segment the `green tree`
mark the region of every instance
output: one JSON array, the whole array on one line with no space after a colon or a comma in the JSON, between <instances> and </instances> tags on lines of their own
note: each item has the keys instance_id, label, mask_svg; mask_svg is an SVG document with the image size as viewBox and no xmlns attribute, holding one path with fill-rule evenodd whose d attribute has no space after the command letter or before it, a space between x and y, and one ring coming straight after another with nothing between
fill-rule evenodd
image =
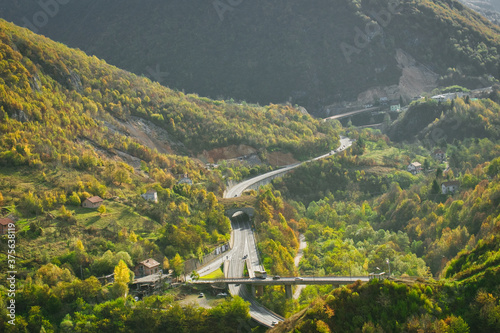
<instances>
[{"instance_id":1,"label":"green tree","mask_svg":"<svg viewBox=\"0 0 500 333\"><path fill-rule=\"evenodd\" d=\"M117 170L114 175L114 180L121 185L123 184L121 183L130 183L131 181L128 170L122 169L121 168Z\"/></svg>"},{"instance_id":2,"label":"green tree","mask_svg":"<svg viewBox=\"0 0 500 333\"><path fill-rule=\"evenodd\" d=\"M27 327L29 332L53 332L52 327L52 326L49 321L45 319L42 313L40 306L34 306L30 308L28 315L28 327Z\"/></svg>"},{"instance_id":3,"label":"green tree","mask_svg":"<svg viewBox=\"0 0 500 333\"><path fill-rule=\"evenodd\" d=\"M67 208L63 205L62 205L59 210L59 217L64 220L67 221L69 221L73 215L73 212L66 209Z\"/></svg>"},{"instance_id":4,"label":"green tree","mask_svg":"<svg viewBox=\"0 0 500 333\"><path fill-rule=\"evenodd\" d=\"M436 179L441 178L443 175L443 170L441 168L437 168L436 173Z\"/></svg>"},{"instance_id":5,"label":"green tree","mask_svg":"<svg viewBox=\"0 0 500 333\"><path fill-rule=\"evenodd\" d=\"M434 179L432 184L431 191L432 194L439 194L441 191L440 187L436 179Z\"/></svg>"},{"instance_id":6,"label":"green tree","mask_svg":"<svg viewBox=\"0 0 500 333\"><path fill-rule=\"evenodd\" d=\"M74 324L70 315L71 314L67 314L62 321L60 325L61 332L67 333L74 332L73 327L74 329Z\"/></svg>"},{"instance_id":7,"label":"green tree","mask_svg":"<svg viewBox=\"0 0 500 333\"><path fill-rule=\"evenodd\" d=\"M81 201L79 196L74 192L73 191L71 195L68 199L68 203L74 206L79 206L81 205Z\"/></svg>"},{"instance_id":8,"label":"green tree","mask_svg":"<svg viewBox=\"0 0 500 333\"><path fill-rule=\"evenodd\" d=\"M424 161L424 162L423 166L424 170L428 170L430 167L430 163L428 159L426 158Z\"/></svg>"},{"instance_id":9,"label":"green tree","mask_svg":"<svg viewBox=\"0 0 500 333\"><path fill-rule=\"evenodd\" d=\"M446 333L469 333L470 329L468 325L460 316L456 317L452 315L451 317L447 318L448 326Z\"/></svg>"},{"instance_id":10,"label":"green tree","mask_svg":"<svg viewBox=\"0 0 500 333\"><path fill-rule=\"evenodd\" d=\"M500 157L498 157L491 161L488 166L486 172L488 175L489 176L493 178L494 177L500 173Z\"/></svg>"},{"instance_id":11,"label":"green tree","mask_svg":"<svg viewBox=\"0 0 500 333\"><path fill-rule=\"evenodd\" d=\"M99 206L97 210L100 214L101 215L105 214L107 210L105 204L104 206L103 204Z\"/></svg>"},{"instance_id":12,"label":"green tree","mask_svg":"<svg viewBox=\"0 0 500 333\"><path fill-rule=\"evenodd\" d=\"M195 281L199 280L200 277L198 273L196 272L198 271L193 270L190 275L190 278Z\"/></svg>"}]
</instances>

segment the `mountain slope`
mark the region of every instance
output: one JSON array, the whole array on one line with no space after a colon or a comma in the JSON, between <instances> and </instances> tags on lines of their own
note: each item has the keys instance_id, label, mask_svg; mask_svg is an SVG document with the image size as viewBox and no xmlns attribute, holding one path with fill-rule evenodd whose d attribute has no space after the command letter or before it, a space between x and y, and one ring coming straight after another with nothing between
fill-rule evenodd
<instances>
[{"instance_id":1,"label":"mountain slope","mask_svg":"<svg viewBox=\"0 0 500 333\"><path fill-rule=\"evenodd\" d=\"M337 144L338 136L332 124L318 121L291 106L273 105L262 107L208 99L173 91L149 80L111 66L100 60L11 24L0 19L0 193L1 217L11 213L18 217L18 246L26 251L26 260L17 268L25 274L48 258L60 257L74 236L80 237L86 246L91 246L95 259L108 249L114 251L113 243L127 242L127 232L135 231L133 250L129 247L133 263L141 262L148 253L160 260L165 256L172 259L177 253L186 259L202 255L228 240L230 226L223 207L215 197L224 191L223 170L209 170L200 161L174 153L191 154L216 147L220 148L244 142L266 155L267 150L286 150L301 158L315 151L324 152ZM92 196L99 196L106 200L107 210L89 211L80 207L82 202ZM156 190L160 204L154 205L139 196L148 190ZM80 276L90 277L92 268L90 260L83 265ZM194 186L178 184L187 175ZM111 245L96 246L94 242L104 244L109 241ZM108 274L111 272L100 270L96 274ZM44 248L38 253L34 248Z\"/></svg>"},{"instance_id":2,"label":"mountain slope","mask_svg":"<svg viewBox=\"0 0 500 333\"><path fill-rule=\"evenodd\" d=\"M484 0L480 1L474 0L461 0L468 6L481 14L492 21L494 23L498 25L500 24L500 3L493 0Z\"/></svg>"},{"instance_id":3,"label":"mountain slope","mask_svg":"<svg viewBox=\"0 0 500 333\"><path fill-rule=\"evenodd\" d=\"M49 92L46 82L51 83L50 88L67 95L64 99L78 105L75 112L88 111L89 117L103 120L111 132L135 136L154 149L162 150L158 141L170 141L164 148L165 152L179 150L183 153L199 153L204 150L244 143L256 149L282 150L293 153L298 158L303 158L313 152L323 152L336 146L338 137L330 124L318 121L291 106L273 105L262 107L223 101L215 101L171 90L149 80L115 68L95 58L88 57L82 52L73 50L1 21L2 42L3 74L1 106L10 117L22 111L26 120L45 121L42 108L27 105L27 99L39 99ZM131 115L149 121L146 132L156 132L158 135L138 135L130 122L136 122L135 127L141 127ZM151 122L161 128L155 130Z\"/></svg>"},{"instance_id":4,"label":"mountain slope","mask_svg":"<svg viewBox=\"0 0 500 333\"><path fill-rule=\"evenodd\" d=\"M92 0L73 1L59 7L55 15L38 26L32 18L43 9L33 0L22 0L2 4L3 17L36 30L53 38L101 57L113 64L137 73L142 73L164 84L213 97L222 96L262 103L290 101L304 106L314 112L334 102L356 99L359 94L373 87L398 85L403 70L396 60L396 50L402 49L429 69L444 76L448 68L455 68L466 76L495 75L498 79L499 28L456 1L423 0L391 3L385 0L371 1L338 0L290 1L243 1L229 2L225 0L168 2L152 0L147 5L131 0L121 1L113 0L104 2ZM389 98L411 94L402 85ZM471 84L480 85L480 80Z\"/></svg>"},{"instance_id":5,"label":"mountain slope","mask_svg":"<svg viewBox=\"0 0 500 333\"><path fill-rule=\"evenodd\" d=\"M388 129L388 134L391 139L395 141L411 141L418 139L439 144L456 140L462 140L466 138L488 138L496 141L500 136L498 129L500 124L499 95L499 87L495 86L492 92L484 95L492 99L478 99L467 97L450 100L441 102L433 99L429 99L416 101L411 104L407 111L403 112L399 117Z\"/></svg>"}]
</instances>

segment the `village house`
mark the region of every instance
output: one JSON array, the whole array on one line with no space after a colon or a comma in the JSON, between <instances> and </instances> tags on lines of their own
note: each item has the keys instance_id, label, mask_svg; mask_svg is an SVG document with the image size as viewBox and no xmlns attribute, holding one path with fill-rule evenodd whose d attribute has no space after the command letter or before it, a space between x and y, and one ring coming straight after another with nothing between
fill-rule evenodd
<instances>
[{"instance_id":1,"label":"village house","mask_svg":"<svg viewBox=\"0 0 500 333\"><path fill-rule=\"evenodd\" d=\"M401 108L401 106L399 102L400 101L391 101L390 104L390 111L395 112L399 112Z\"/></svg>"},{"instance_id":2,"label":"village house","mask_svg":"<svg viewBox=\"0 0 500 333\"><path fill-rule=\"evenodd\" d=\"M441 184L441 188L442 194L449 194L458 191L460 183L458 182L460 181L446 181L448 182L444 182Z\"/></svg>"},{"instance_id":3,"label":"village house","mask_svg":"<svg viewBox=\"0 0 500 333\"><path fill-rule=\"evenodd\" d=\"M141 262L135 267L134 272L136 277L140 277L147 276L149 275L158 273L160 270L160 263L155 260L151 258L150 258Z\"/></svg>"},{"instance_id":4,"label":"village house","mask_svg":"<svg viewBox=\"0 0 500 333\"><path fill-rule=\"evenodd\" d=\"M410 164L409 164L406 170L414 175L415 175L421 172L422 170L422 165L418 162L414 162Z\"/></svg>"},{"instance_id":5,"label":"village house","mask_svg":"<svg viewBox=\"0 0 500 333\"><path fill-rule=\"evenodd\" d=\"M7 217L5 218L0 218L0 235L4 235L8 233L9 224L11 223L15 223L13 220Z\"/></svg>"},{"instance_id":6,"label":"village house","mask_svg":"<svg viewBox=\"0 0 500 333\"><path fill-rule=\"evenodd\" d=\"M152 201L156 203L158 202L157 191L150 189L145 193L141 195L141 197L148 201Z\"/></svg>"},{"instance_id":7,"label":"village house","mask_svg":"<svg viewBox=\"0 0 500 333\"><path fill-rule=\"evenodd\" d=\"M185 184L192 185L193 183L191 179L189 178L187 174L184 174L182 178L178 181L178 184Z\"/></svg>"},{"instance_id":8,"label":"village house","mask_svg":"<svg viewBox=\"0 0 500 333\"><path fill-rule=\"evenodd\" d=\"M433 155L434 159L442 162L443 161L444 161L446 157L446 153L442 150L440 149L435 149Z\"/></svg>"},{"instance_id":9,"label":"village house","mask_svg":"<svg viewBox=\"0 0 500 333\"><path fill-rule=\"evenodd\" d=\"M83 207L88 208L97 208L101 206L104 200L98 196L92 196L94 197L87 198L82 204Z\"/></svg>"},{"instance_id":10,"label":"village house","mask_svg":"<svg viewBox=\"0 0 500 333\"><path fill-rule=\"evenodd\" d=\"M452 100L456 98L462 98L469 95L469 93L459 92L451 92L453 93L448 93L432 96L431 99L433 99L439 102L444 102L448 100Z\"/></svg>"}]
</instances>

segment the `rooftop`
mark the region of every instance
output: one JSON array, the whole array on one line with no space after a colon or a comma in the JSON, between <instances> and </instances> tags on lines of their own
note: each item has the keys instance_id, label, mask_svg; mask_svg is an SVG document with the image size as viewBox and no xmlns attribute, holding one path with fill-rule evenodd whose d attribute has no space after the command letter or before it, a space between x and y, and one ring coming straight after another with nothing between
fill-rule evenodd
<instances>
[{"instance_id":1,"label":"rooftop","mask_svg":"<svg viewBox=\"0 0 500 333\"><path fill-rule=\"evenodd\" d=\"M150 258L138 263L150 268L152 268L160 265L160 263L155 260L151 258Z\"/></svg>"},{"instance_id":2,"label":"rooftop","mask_svg":"<svg viewBox=\"0 0 500 333\"><path fill-rule=\"evenodd\" d=\"M14 221L12 219L8 218L0 218L0 225L8 225L10 223L14 223Z\"/></svg>"},{"instance_id":3,"label":"rooftop","mask_svg":"<svg viewBox=\"0 0 500 333\"><path fill-rule=\"evenodd\" d=\"M103 199L98 196L95 196L85 199L89 201L92 203L96 203L104 201Z\"/></svg>"}]
</instances>

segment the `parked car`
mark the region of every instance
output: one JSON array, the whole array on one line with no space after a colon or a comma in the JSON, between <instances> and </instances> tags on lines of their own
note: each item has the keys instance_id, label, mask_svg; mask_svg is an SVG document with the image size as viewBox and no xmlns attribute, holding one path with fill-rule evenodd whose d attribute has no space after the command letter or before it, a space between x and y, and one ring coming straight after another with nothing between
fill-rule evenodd
<instances>
[{"instance_id":1,"label":"parked car","mask_svg":"<svg viewBox=\"0 0 500 333\"><path fill-rule=\"evenodd\" d=\"M198 297L199 298L203 298L204 297L204 293L200 293Z\"/></svg>"}]
</instances>

